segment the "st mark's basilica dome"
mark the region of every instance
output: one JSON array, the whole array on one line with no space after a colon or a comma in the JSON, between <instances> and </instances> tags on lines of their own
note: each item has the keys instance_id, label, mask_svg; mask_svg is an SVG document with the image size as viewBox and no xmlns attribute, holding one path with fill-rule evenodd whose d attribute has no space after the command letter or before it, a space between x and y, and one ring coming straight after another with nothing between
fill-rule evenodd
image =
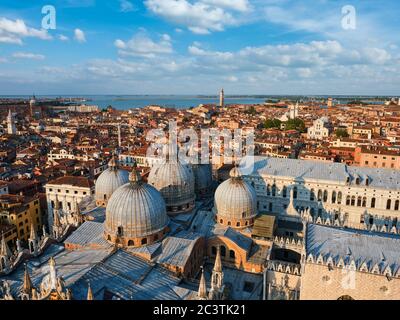
<instances>
[{"instance_id":1,"label":"st mark's basilica dome","mask_svg":"<svg viewBox=\"0 0 400 320\"><path fill-rule=\"evenodd\" d=\"M107 205L106 212L106 219L104 225L105 237L110 242L126 246L136 247L153 243L163 238L167 231L168 219L166 212L165 202L159 191L150 185L142 182L140 174L134 169L129 177L129 182L116 190L111 197Z\"/></svg>"},{"instance_id":2,"label":"st mark's basilica dome","mask_svg":"<svg viewBox=\"0 0 400 320\"><path fill-rule=\"evenodd\" d=\"M254 219L257 215L257 198L255 189L242 178L238 167L234 167L230 173L230 178L219 185L215 193L215 201L214 212L216 216L216 221L221 224L226 226L230 226L233 228L244 228L253 225Z\"/></svg>"},{"instance_id":3,"label":"st mark's basilica dome","mask_svg":"<svg viewBox=\"0 0 400 320\"><path fill-rule=\"evenodd\" d=\"M148 180L149 184L150 184L160 191L166 203L168 214L173 215L178 215L176 214L187 212L193 209L195 201L195 181L193 171L190 165L185 165L175 158L169 158L168 160L161 164L155 166L151 169Z\"/></svg>"},{"instance_id":4,"label":"st mark's basilica dome","mask_svg":"<svg viewBox=\"0 0 400 320\"><path fill-rule=\"evenodd\" d=\"M105 207L111 196L119 187L125 184L129 181L129 172L118 168L118 161L113 157L108 164L108 168L102 173L101 173L96 182L95 187L95 199L97 205Z\"/></svg>"}]
</instances>

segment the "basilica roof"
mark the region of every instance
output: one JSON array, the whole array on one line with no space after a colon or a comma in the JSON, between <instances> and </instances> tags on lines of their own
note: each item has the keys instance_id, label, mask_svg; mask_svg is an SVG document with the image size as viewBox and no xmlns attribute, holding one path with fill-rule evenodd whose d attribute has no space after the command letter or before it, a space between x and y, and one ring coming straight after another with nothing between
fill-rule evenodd
<instances>
[{"instance_id":1,"label":"basilica roof","mask_svg":"<svg viewBox=\"0 0 400 320\"><path fill-rule=\"evenodd\" d=\"M312 254L315 258L321 254L325 258L329 255L334 259L354 260L357 266L365 262L370 267L378 264L382 270L389 266L395 273L400 267L400 236L389 234L376 233L368 231L336 228L313 224L309 224L307 227L306 249L307 255Z\"/></svg>"},{"instance_id":2,"label":"basilica roof","mask_svg":"<svg viewBox=\"0 0 400 320\"><path fill-rule=\"evenodd\" d=\"M400 171L396 170L377 168L371 168L350 166L340 163L328 163L312 161L292 159L287 159L273 158L261 156L254 156L254 167L250 175L261 175L286 177L295 179L300 182L310 180L323 180L329 182L333 182L346 185L347 181L351 185L355 186L358 184L366 188L375 188L395 190L400 191ZM247 162L251 164L252 157L247 157ZM249 175L247 172L245 175Z\"/></svg>"}]
</instances>

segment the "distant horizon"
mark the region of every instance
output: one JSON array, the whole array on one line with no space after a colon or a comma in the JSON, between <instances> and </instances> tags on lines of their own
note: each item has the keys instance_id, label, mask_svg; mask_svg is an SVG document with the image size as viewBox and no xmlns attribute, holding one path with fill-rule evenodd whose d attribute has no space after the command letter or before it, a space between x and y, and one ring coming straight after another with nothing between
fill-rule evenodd
<instances>
[{"instance_id":1,"label":"distant horizon","mask_svg":"<svg viewBox=\"0 0 400 320\"><path fill-rule=\"evenodd\" d=\"M69 98L92 97L98 97L102 96L107 97L147 97L145 96L154 97L202 97L206 98L210 97L217 97L220 95L214 93L206 94L208 93L196 94L145 94L120 94L116 93L106 94L92 94L88 93L82 94L35 94L0 94L0 98L15 97L32 97L33 95L36 97L65 97ZM253 94L225 94L224 97L226 98L249 97L256 97L254 96L263 97L364 97L393 98L400 97L400 93L398 94L268 94L257 93Z\"/></svg>"}]
</instances>

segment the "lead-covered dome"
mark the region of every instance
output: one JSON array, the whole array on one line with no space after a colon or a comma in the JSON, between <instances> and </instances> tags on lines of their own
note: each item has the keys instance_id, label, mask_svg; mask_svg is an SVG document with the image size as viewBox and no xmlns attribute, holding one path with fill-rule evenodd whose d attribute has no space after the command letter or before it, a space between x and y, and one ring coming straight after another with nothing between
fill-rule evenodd
<instances>
[{"instance_id":1,"label":"lead-covered dome","mask_svg":"<svg viewBox=\"0 0 400 320\"><path fill-rule=\"evenodd\" d=\"M169 160L152 168L149 175L148 182L158 190L160 191L166 203L168 213L173 215L189 211L194 207L195 197L194 186L195 184L193 170L189 165L185 165L181 163L177 160Z\"/></svg>"},{"instance_id":2,"label":"lead-covered dome","mask_svg":"<svg viewBox=\"0 0 400 320\"><path fill-rule=\"evenodd\" d=\"M167 230L168 220L165 203L160 193L153 187L148 184L142 182L140 175L134 169L129 178L130 182L117 189L110 198L106 210L106 220L104 225L105 235L108 241L126 246L140 246L152 243L161 239L165 234Z\"/></svg>"},{"instance_id":3,"label":"lead-covered dome","mask_svg":"<svg viewBox=\"0 0 400 320\"><path fill-rule=\"evenodd\" d=\"M239 169L235 166L230 173L231 178L223 182L217 189L215 193L215 203L214 210L216 217L218 223L236 228L243 228L251 225L254 223L254 219L257 215L257 201L256 192L252 186L242 179Z\"/></svg>"},{"instance_id":4,"label":"lead-covered dome","mask_svg":"<svg viewBox=\"0 0 400 320\"><path fill-rule=\"evenodd\" d=\"M113 157L110 161L108 165L108 169L101 173L96 182L95 187L95 194L96 204L99 206L106 206L112 194L120 187L125 184L129 181L129 172L118 168L118 164L117 160Z\"/></svg>"}]
</instances>

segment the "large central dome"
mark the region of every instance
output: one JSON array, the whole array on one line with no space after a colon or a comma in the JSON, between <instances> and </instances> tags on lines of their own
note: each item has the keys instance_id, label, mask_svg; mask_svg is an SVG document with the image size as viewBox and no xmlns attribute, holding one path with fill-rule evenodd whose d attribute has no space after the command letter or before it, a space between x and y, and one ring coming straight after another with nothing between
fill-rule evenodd
<instances>
[{"instance_id":1,"label":"large central dome","mask_svg":"<svg viewBox=\"0 0 400 320\"><path fill-rule=\"evenodd\" d=\"M251 225L254 223L254 219L257 215L257 199L255 189L242 179L239 169L235 166L230 173L231 178L223 182L217 189L215 193L215 204L214 211L216 215L217 222L223 225L231 226L234 228L243 228Z\"/></svg>"},{"instance_id":2,"label":"large central dome","mask_svg":"<svg viewBox=\"0 0 400 320\"><path fill-rule=\"evenodd\" d=\"M168 218L166 211L165 203L160 193L153 187L142 182L140 175L134 169L129 178L130 182L124 185L115 191L111 197L106 208L105 235L108 241L126 246L139 246L152 243L161 239L165 234L167 230Z\"/></svg>"},{"instance_id":3,"label":"large central dome","mask_svg":"<svg viewBox=\"0 0 400 320\"><path fill-rule=\"evenodd\" d=\"M170 159L162 164L154 166L151 170L149 175L148 182L158 190L160 191L166 203L168 214L175 215L184 212L190 211L194 206L195 197L194 186L195 184L193 170L189 165L185 165L181 163L176 159Z\"/></svg>"},{"instance_id":4,"label":"large central dome","mask_svg":"<svg viewBox=\"0 0 400 320\"><path fill-rule=\"evenodd\" d=\"M113 157L110 161L108 165L108 169L101 173L96 182L95 187L95 197L97 205L105 207L111 196L119 187L125 184L129 181L129 171L119 169L117 160Z\"/></svg>"}]
</instances>

